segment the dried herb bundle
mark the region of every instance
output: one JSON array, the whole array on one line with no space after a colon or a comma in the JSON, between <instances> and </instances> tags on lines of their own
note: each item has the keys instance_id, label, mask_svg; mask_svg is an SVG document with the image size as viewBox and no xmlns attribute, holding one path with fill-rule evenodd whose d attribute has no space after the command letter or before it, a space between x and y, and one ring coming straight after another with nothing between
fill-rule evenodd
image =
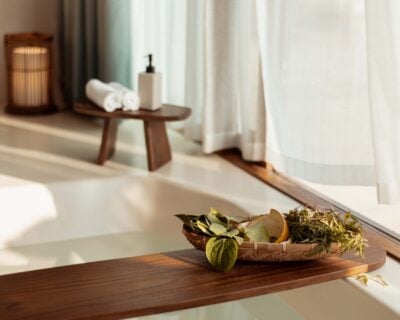
<instances>
[{"instance_id":1,"label":"dried herb bundle","mask_svg":"<svg viewBox=\"0 0 400 320\"><path fill-rule=\"evenodd\" d=\"M293 243L320 243L311 254L317 254L324 251L329 251L331 243L340 243L342 253L348 251L355 250L356 255L364 256L364 250L367 245L367 241L363 236L362 226L360 222L349 213L342 215L333 210L321 211L308 208L296 208L285 215L289 228L290 237Z\"/></svg>"}]
</instances>

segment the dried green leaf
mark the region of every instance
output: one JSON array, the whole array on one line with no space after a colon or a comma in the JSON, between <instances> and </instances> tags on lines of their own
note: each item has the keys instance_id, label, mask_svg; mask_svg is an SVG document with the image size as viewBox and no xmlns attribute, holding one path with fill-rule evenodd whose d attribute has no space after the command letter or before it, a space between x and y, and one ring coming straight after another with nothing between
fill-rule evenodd
<instances>
[{"instance_id":1,"label":"dried green leaf","mask_svg":"<svg viewBox=\"0 0 400 320\"><path fill-rule=\"evenodd\" d=\"M190 226L192 222L198 219L198 216L194 215L182 214L176 214L175 216L179 219L186 225Z\"/></svg>"},{"instance_id":2,"label":"dried green leaf","mask_svg":"<svg viewBox=\"0 0 400 320\"><path fill-rule=\"evenodd\" d=\"M211 206L209 214L207 216L208 219L212 219L210 221L214 223L218 223L222 224L226 226L228 225L228 218L221 213L216 209L212 207Z\"/></svg>"},{"instance_id":3,"label":"dried green leaf","mask_svg":"<svg viewBox=\"0 0 400 320\"><path fill-rule=\"evenodd\" d=\"M234 229L230 230L231 231L225 233L224 236L231 238L235 238L234 237L239 235L240 233L241 232L237 229Z\"/></svg>"},{"instance_id":4,"label":"dried green leaf","mask_svg":"<svg viewBox=\"0 0 400 320\"><path fill-rule=\"evenodd\" d=\"M194 222L198 220L198 216L194 215L178 214L177 213L176 217L182 221L184 225L188 227L191 231L196 232L198 232L194 225Z\"/></svg>"},{"instance_id":5,"label":"dried green leaf","mask_svg":"<svg viewBox=\"0 0 400 320\"><path fill-rule=\"evenodd\" d=\"M218 236L221 235L225 234L227 232L227 228L224 226L220 224L216 223L212 223L209 227L209 229L213 234Z\"/></svg>"},{"instance_id":6,"label":"dried green leaf","mask_svg":"<svg viewBox=\"0 0 400 320\"><path fill-rule=\"evenodd\" d=\"M262 222L258 223L256 223L248 226L244 228L245 239L246 241L255 242L269 242L269 235Z\"/></svg>"},{"instance_id":7,"label":"dried green leaf","mask_svg":"<svg viewBox=\"0 0 400 320\"><path fill-rule=\"evenodd\" d=\"M209 229L208 225L198 220L198 222L197 220L194 224L194 226L197 228L203 233L207 235L212 236L213 234Z\"/></svg>"},{"instance_id":8,"label":"dried green leaf","mask_svg":"<svg viewBox=\"0 0 400 320\"><path fill-rule=\"evenodd\" d=\"M207 226L208 228L211 223L207 218L207 216L205 215L200 215L197 220L201 222Z\"/></svg>"},{"instance_id":9,"label":"dried green leaf","mask_svg":"<svg viewBox=\"0 0 400 320\"><path fill-rule=\"evenodd\" d=\"M207 213L207 217L206 215L208 222L209 220L210 225L213 224L217 224L224 225L226 226L227 224L221 222L218 218L218 217L213 214L209 213L208 215Z\"/></svg>"},{"instance_id":10,"label":"dried green leaf","mask_svg":"<svg viewBox=\"0 0 400 320\"><path fill-rule=\"evenodd\" d=\"M244 242L244 238L239 236L234 236L233 238L237 241L238 245L240 245Z\"/></svg>"}]
</instances>

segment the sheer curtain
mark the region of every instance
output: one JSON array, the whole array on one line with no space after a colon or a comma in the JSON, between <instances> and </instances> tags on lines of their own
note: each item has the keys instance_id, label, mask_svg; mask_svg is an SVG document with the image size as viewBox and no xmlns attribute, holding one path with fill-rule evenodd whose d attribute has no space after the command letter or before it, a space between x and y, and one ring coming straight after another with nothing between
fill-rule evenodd
<instances>
[{"instance_id":1,"label":"sheer curtain","mask_svg":"<svg viewBox=\"0 0 400 320\"><path fill-rule=\"evenodd\" d=\"M267 159L279 170L304 179L325 184L377 185L379 203L400 204L400 42L400 2L395 0L352 0L303 0L299 1L277 0L257 1L260 36L260 44L268 120L268 134Z\"/></svg>"},{"instance_id":2,"label":"sheer curtain","mask_svg":"<svg viewBox=\"0 0 400 320\"><path fill-rule=\"evenodd\" d=\"M319 183L340 184L371 184L375 182L366 71L365 21L363 0L304 0L298 1L270 0L258 1L259 23L264 82L268 119L268 143L267 158L275 168L288 174Z\"/></svg>"},{"instance_id":3,"label":"sheer curtain","mask_svg":"<svg viewBox=\"0 0 400 320\"><path fill-rule=\"evenodd\" d=\"M143 70L145 66L143 56L149 52L153 53L157 70L163 74L163 102L186 105L192 109L193 115L185 126L185 136L202 142L203 149L207 154L221 149L239 147L245 160L265 160L266 125L264 97L262 87L256 8L255 0L247 1L213 0L150 0L144 1L132 0L133 76ZM137 86L137 79L133 78L133 83Z\"/></svg>"},{"instance_id":4,"label":"sheer curtain","mask_svg":"<svg viewBox=\"0 0 400 320\"><path fill-rule=\"evenodd\" d=\"M376 173L377 177L378 197L380 203L395 204L400 204L400 1L394 0L365 0L366 13L369 92L371 111Z\"/></svg>"},{"instance_id":5,"label":"sheer curtain","mask_svg":"<svg viewBox=\"0 0 400 320\"><path fill-rule=\"evenodd\" d=\"M163 101L192 107L193 115L185 126L185 137L201 141L205 152L209 153L220 149L238 147L246 160L266 160L278 170L311 181L328 184L377 185L380 203L400 203L400 113L399 109L400 55L400 3L395 0L300 0L296 1L284 0L162 0L132 0L132 20L133 84L137 82L136 76L145 66L143 56L151 51L155 55L156 68L163 74Z\"/></svg>"},{"instance_id":6,"label":"sheer curtain","mask_svg":"<svg viewBox=\"0 0 400 320\"><path fill-rule=\"evenodd\" d=\"M259 42L255 1L209 0L205 2L204 55L205 62L203 131L202 138L205 152L210 152L226 148L239 147L245 160L265 160L266 121L265 114L265 106L260 63Z\"/></svg>"}]
</instances>

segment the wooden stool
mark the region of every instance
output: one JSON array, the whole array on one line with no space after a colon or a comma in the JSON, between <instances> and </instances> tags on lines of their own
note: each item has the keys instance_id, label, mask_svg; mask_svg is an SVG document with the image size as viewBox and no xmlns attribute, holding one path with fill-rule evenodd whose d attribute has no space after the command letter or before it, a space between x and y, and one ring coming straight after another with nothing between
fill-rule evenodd
<instances>
[{"instance_id":1,"label":"wooden stool","mask_svg":"<svg viewBox=\"0 0 400 320\"><path fill-rule=\"evenodd\" d=\"M165 125L165 121L177 121L186 119L192 111L188 108L171 105L164 105L156 111L136 110L138 111L125 111L119 110L112 112L107 112L91 103L75 103L74 107L74 111L81 114L102 118L104 119L104 124L101 145L97 163L102 166L106 160L111 157L115 150L115 145L117 134L117 119L139 119L144 121L144 130L146 143L148 168L152 172L171 160L171 151Z\"/></svg>"}]
</instances>

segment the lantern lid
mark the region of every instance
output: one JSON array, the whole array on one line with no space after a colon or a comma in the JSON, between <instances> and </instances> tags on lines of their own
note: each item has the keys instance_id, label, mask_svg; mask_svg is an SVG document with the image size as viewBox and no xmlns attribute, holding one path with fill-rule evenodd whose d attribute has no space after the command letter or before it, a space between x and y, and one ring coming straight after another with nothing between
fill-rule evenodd
<instances>
[{"instance_id":1,"label":"lantern lid","mask_svg":"<svg viewBox=\"0 0 400 320\"><path fill-rule=\"evenodd\" d=\"M51 42L53 38L53 35L45 33L33 32L29 32L31 33L22 33L10 34L6 34L4 38L6 44L34 44L38 43Z\"/></svg>"}]
</instances>

